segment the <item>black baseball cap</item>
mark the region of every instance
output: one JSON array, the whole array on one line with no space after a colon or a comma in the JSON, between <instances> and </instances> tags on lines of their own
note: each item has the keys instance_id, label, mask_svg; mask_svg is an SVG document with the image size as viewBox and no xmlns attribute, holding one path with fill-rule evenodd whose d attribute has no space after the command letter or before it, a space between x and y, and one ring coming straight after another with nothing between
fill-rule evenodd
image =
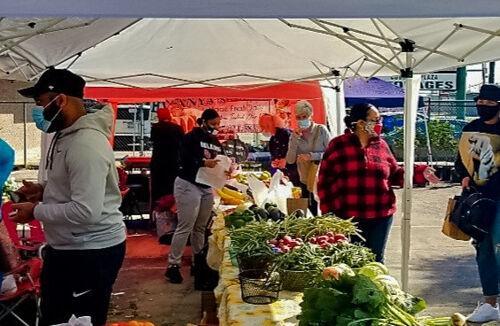
<instances>
[{"instance_id":1,"label":"black baseball cap","mask_svg":"<svg viewBox=\"0 0 500 326\"><path fill-rule=\"evenodd\" d=\"M59 93L78 98L83 98L85 84L85 80L79 76L66 69L58 69L50 68L42 74L34 86L27 88L18 90L19 94L25 97L32 98L36 97L48 92L52 92Z\"/></svg>"},{"instance_id":2,"label":"black baseball cap","mask_svg":"<svg viewBox=\"0 0 500 326\"><path fill-rule=\"evenodd\" d=\"M484 84L480 89L478 96L474 98L475 101L479 100L478 99L495 101L496 102L500 102L500 87L496 85L492 84Z\"/></svg>"}]
</instances>

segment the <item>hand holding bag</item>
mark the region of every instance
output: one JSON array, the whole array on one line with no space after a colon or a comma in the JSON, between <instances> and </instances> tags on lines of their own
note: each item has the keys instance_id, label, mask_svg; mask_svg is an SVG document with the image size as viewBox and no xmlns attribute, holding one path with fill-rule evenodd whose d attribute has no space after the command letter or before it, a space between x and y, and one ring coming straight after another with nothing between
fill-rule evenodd
<instances>
[{"instance_id":1,"label":"hand holding bag","mask_svg":"<svg viewBox=\"0 0 500 326\"><path fill-rule=\"evenodd\" d=\"M471 237L458 228L451 220L452 215L454 210L458 203L460 196L456 196L453 198L449 198L448 203L447 209L443 223L442 229L442 233L451 238L457 240L466 241L470 241Z\"/></svg>"}]
</instances>

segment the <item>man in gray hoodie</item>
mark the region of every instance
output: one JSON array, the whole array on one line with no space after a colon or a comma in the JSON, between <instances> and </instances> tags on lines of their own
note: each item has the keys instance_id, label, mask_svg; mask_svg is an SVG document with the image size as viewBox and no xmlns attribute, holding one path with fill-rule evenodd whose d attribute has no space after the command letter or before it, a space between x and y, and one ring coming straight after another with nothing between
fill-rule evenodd
<instances>
[{"instance_id":1,"label":"man in gray hoodie","mask_svg":"<svg viewBox=\"0 0 500 326\"><path fill-rule=\"evenodd\" d=\"M79 316L91 316L93 325L105 325L112 288L124 258L126 233L122 215L119 210L121 199L113 152L108 140L113 122L112 107L104 106L94 113L86 113L83 101L84 79L67 70L48 69L33 87L18 91L21 95L35 99L37 106L33 110L33 117L37 126L46 133L55 132L44 163L47 171L47 181L44 185L26 182L20 190L26 197L26 202L15 204L11 218L18 223L26 223L35 218L42 222L48 245L45 256L41 280L41 325L49 325L67 322L72 314Z\"/></svg>"}]
</instances>

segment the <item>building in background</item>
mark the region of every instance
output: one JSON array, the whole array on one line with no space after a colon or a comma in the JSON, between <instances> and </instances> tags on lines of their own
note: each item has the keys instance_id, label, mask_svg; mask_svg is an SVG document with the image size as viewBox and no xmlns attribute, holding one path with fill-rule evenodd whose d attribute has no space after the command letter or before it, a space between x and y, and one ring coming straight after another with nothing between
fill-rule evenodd
<instances>
[{"instance_id":1,"label":"building in background","mask_svg":"<svg viewBox=\"0 0 500 326\"><path fill-rule=\"evenodd\" d=\"M34 103L26 102L28 100L20 96L17 92L18 89L28 87L29 83L17 82L5 80L0 80L0 137L6 141L14 148L16 157L15 164L22 166L26 165L31 166L39 164L41 153L40 149L41 133L36 127L31 118L31 109ZM26 148L26 157L25 154L25 146Z\"/></svg>"}]
</instances>

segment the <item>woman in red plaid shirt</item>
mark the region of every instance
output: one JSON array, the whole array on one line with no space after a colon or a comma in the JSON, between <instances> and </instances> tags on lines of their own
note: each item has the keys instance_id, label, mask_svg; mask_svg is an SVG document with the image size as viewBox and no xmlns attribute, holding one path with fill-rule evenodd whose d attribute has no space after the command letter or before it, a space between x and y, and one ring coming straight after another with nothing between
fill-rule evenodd
<instances>
[{"instance_id":1,"label":"woman in red plaid shirt","mask_svg":"<svg viewBox=\"0 0 500 326\"><path fill-rule=\"evenodd\" d=\"M365 239L364 244L375 253L377 261L383 262L385 246L396 208L396 198L391 186L402 186L404 171L398 164L387 143L379 137L382 129L381 117L377 109L372 104L358 104L352 107L350 115L346 116L345 121L347 129L344 134L333 139L330 143L324 154L319 173L317 189L322 213L332 213L344 219L354 218Z\"/></svg>"}]
</instances>

